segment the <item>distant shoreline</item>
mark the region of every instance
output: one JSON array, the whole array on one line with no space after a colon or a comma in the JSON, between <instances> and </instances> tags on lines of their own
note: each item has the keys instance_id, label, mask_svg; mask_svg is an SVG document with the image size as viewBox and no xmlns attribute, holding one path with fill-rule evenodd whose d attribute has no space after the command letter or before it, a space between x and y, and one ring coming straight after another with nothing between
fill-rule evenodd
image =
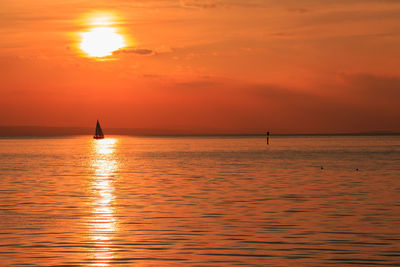
<instances>
[{"instance_id":1,"label":"distant shoreline","mask_svg":"<svg viewBox=\"0 0 400 267\"><path fill-rule=\"evenodd\" d=\"M264 136L265 134L261 131L253 130L243 133L224 130L202 130L204 131L173 129L169 130L155 129L116 128L104 128L105 135L145 136L176 137L180 136L184 137L209 136L221 137L226 136L246 136L251 137ZM0 126L0 137L54 137L71 136L94 135L94 129L87 127L54 127L32 126ZM323 133L315 133L311 132L307 133L299 133L281 132L277 131L276 133L270 130L272 136L395 136L400 135L400 132L380 131L361 132Z\"/></svg>"}]
</instances>

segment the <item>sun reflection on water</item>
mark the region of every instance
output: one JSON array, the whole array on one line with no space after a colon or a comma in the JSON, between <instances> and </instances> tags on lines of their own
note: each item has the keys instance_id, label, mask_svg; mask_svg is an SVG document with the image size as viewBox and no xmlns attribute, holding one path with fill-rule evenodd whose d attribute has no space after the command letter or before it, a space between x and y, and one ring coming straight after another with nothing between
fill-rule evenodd
<instances>
[{"instance_id":1,"label":"sun reflection on water","mask_svg":"<svg viewBox=\"0 0 400 267\"><path fill-rule=\"evenodd\" d=\"M92 210L92 215L90 219L89 229L90 237L96 247L94 251L94 257L95 261L94 266L108 266L113 257L112 244L112 239L117 228L117 223L114 214L114 184L114 174L118 168L118 164L115 155L117 140L106 138L108 139L93 140L92 145L93 158L91 164L94 171L94 175L92 181L92 185L91 189L93 193Z\"/></svg>"}]
</instances>

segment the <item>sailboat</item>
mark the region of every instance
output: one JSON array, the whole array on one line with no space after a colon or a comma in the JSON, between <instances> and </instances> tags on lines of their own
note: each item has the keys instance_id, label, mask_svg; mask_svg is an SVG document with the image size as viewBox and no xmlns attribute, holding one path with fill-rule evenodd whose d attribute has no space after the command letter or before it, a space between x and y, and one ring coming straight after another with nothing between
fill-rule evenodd
<instances>
[{"instance_id":1,"label":"sailboat","mask_svg":"<svg viewBox=\"0 0 400 267\"><path fill-rule=\"evenodd\" d=\"M104 137L104 135L99 122L97 119L97 121L95 133L96 134L92 137L95 139L103 139Z\"/></svg>"}]
</instances>

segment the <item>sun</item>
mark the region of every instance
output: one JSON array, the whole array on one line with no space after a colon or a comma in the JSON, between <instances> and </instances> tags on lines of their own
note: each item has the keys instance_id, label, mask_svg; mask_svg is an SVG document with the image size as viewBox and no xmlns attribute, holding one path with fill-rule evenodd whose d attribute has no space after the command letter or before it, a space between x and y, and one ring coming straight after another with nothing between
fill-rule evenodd
<instances>
[{"instance_id":1,"label":"sun","mask_svg":"<svg viewBox=\"0 0 400 267\"><path fill-rule=\"evenodd\" d=\"M124 36L120 33L118 28L113 26L114 22L114 17L110 15L99 14L101 15L95 15L90 17L88 21L88 25L90 28L85 32L80 32L80 39L79 48L89 57L104 57L111 56L113 52L126 46L127 46Z\"/></svg>"},{"instance_id":2,"label":"sun","mask_svg":"<svg viewBox=\"0 0 400 267\"><path fill-rule=\"evenodd\" d=\"M84 52L91 57L103 57L110 56L115 51L126 46L124 38L121 34L117 33L115 28L109 27L93 27L87 32L81 33L81 37L82 37L80 45L80 49Z\"/></svg>"}]
</instances>

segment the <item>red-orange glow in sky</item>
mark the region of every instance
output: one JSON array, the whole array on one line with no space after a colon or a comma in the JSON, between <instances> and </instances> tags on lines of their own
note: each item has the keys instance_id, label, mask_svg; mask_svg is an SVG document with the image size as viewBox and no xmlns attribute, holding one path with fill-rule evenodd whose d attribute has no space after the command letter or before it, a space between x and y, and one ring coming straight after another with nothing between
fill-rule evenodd
<instances>
[{"instance_id":1,"label":"red-orange glow in sky","mask_svg":"<svg viewBox=\"0 0 400 267\"><path fill-rule=\"evenodd\" d=\"M400 132L400 1L380 0L245 0L177 0L99 1L1 0L0 7L0 126L27 125L92 127L98 118L106 127L143 128L166 130L190 129L194 133L262 133L267 131L287 133Z\"/></svg>"}]
</instances>

